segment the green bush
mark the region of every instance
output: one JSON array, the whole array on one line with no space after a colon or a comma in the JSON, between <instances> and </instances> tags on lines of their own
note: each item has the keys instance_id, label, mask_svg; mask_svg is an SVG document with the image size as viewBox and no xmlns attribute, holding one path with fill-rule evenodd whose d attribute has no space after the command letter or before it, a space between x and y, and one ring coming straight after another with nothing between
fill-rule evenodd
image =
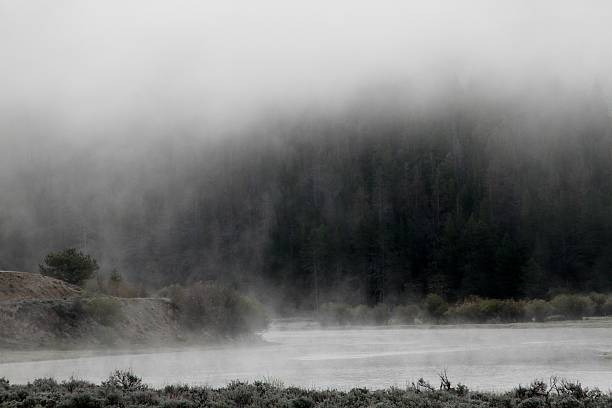
<instances>
[{"instance_id":1,"label":"green bush","mask_svg":"<svg viewBox=\"0 0 612 408\"><path fill-rule=\"evenodd\" d=\"M247 327L250 331L257 331L266 329L269 324L269 319L263 305L254 298L247 296L240 296L238 303L238 314L242 317L243 327Z\"/></svg>"},{"instance_id":2,"label":"green bush","mask_svg":"<svg viewBox=\"0 0 612 408\"><path fill-rule=\"evenodd\" d=\"M408 305L403 305L397 306L393 309L393 313L392 313L394 321L395 321L401 324L414 324L416 319L418 318L421 313L420 308L416 305L410 304Z\"/></svg>"},{"instance_id":3,"label":"green bush","mask_svg":"<svg viewBox=\"0 0 612 408\"><path fill-rule=\"evenodd\" d=\"M388 323L390 319L391 315L390 309L385 303L380 303L372 308L372 317L374 325L384 325Z\"/></svg>"},{"instance_id":4,"label":"green bush","mask_svg":"<svg viewBox=\"0 0 612 408\"><path fill-rule=\"evenodd\" d=\"M499 305L497 319L503 322L517 322L525 320L525 315L524 302L518 301L511 299L507 299L500 302Z\"/></svg>"},{"instance_id":5,"label":"green bush","mask_svg":"<svg viewBox=\"0 0 612 408\"><path fill-rule=\"evenodd\" d=\"M180 323L186 328L194 331L204 330L224 335L233 336L244 334L263 329L268 326L268 319L262 305L255 300L241 295L234 291L213 283L198 282L187 287L173 285L161 291L160 295L169 297L178 310Z\"/></svg>"},{"instance_id":6,"label":"green bush","mask_svg":"<svg viewBox=\"0 0 612 408\"><path fill-rule=\"evenodd\" d=\"M604 315L604 309L605 305L608 300L608 296L600 293L593 292L588 295L593 305L593 309L592 311L594 315L599 316Z\"/></svg>"},{"instance_id":7,"label":"green bush","mask_svg":"<svg viewBox=\"0 0 612 408\"><path fill-rule=\"evenodd\" d=\"M325 326L332 325L338 325L343 326L352 323L351 306L341 303L326 303L320 306L317 318L320 323Z\"/></svg>"},{"instance_id":8,"label":"green bush","mask_svg":"<svg viewBox=\"0 0 612 408\"><path fill-rule=\"evenodd\" d=\"M107 326L111 326L115 324L124 317L121 304L117 299L110 297L103 297L102 296L82 300L82 305L84 313L100 324Z\"/></svg>"},{"instance_id":9,"label":"green bush","mask_svg":"<svg viewBox=\"0 0 612 408\"><path fill-rule=\"evenodd\" d=\"M424 310L426 314L429 319L435 322L439 322L448 310L448 303L440 296L436 294L431 293L426 296L423 304Z\"/></svg>"},{"instance_id":10,"label":"green bush","mask_svg":"<svg viewBox=\"0 0 612 408\"><path fill-rule=\"evenodd\" d=\"M110 388L116 388L125 391L142 391L147 389L148 387L143 383L141 378L136 375L130 370L115 370L102 385L103 387Z\"/></svg>"},{"instance_id":11,"label":"green bush","mask_svg":"<svg viewBox=\"0 0 612 408\"><path fill-rule=\"evenodd\" d=\"M602 309L602 314L605 316L611 316L612 314L612 298L609 298L603 306Z\"/></svg>"},{"instance_id":12,"label":"green bush","mask_svg":"<svg viewBox=\"0 0 612 408\"><path fill-rule=\"evenodd\" d=\"M561 294L554 297L550 302L556 313L560 314L567 318L574 319L579 319L592 313L594 308L593 303L590 298L586 296L565 294Z\"/></svg>"},{"instance_id":13,"label":"green bush","mask_svg":"<svg viewBox=\"0 0 612 408\"><path fill-rule=\"evenodd\" d=\"M540 299L526 300L502 299L489 299L472 296L466 298L461 302L450 305L441 297L435 294L429 294L420 306L412 304L395 306L392 310L388 305L380 304L374 307L363 305L352 306L341 303L327 303L322 305L316 317L322 325L384 325L390 322L401 324L413 324L417 318L423 317L433 323L449 322L458 323L510 323L528 321L543 321L556 316L568 319L574 319L593 313L600 315L612 314L612 299L605 295L592 292L589 296L564 294L556 296L551 302Z\"/></svg>"},{"instance_id":14,"label":"green bush","mask_svg":"<svg viewBox=\"0 0 612 408\"><path fill-rule=\"evenodd\" d=\"M516 322L524 320L525 316L525 312L524 303L510 299L503 300L497 299L483 299L476 297L472 297L467 299L462 303L456 305L450 308L447 314L448 319L457 322L473 322L477 323L496 322Z\"/></svg>"},{"instance_id":15,"label":"green bush","mask_svg":"<svg viewBox=\"0 0 612 408\"><path fill-rule=\"evenodd\" d=\"M524 400L519 402L517 406L519 408L542 408L546 407L545 400L544 400L540 398L528 398Z\"/></svg>"},{"instance_id":16,"label":"green bush","mask_svg":"<svg viewBox=\"0 0 612 408\"><path fill-rule=\"evenodd\" d=\"M63 400L56 406L59 408L100 408L104 406L104 400L96 398L91 395L87 393L79 393L70 396L70 397Z\"/></svg>"},{"instance_id":17,"label":"green bush","mask_svg":"<svg viewBox=\"0 0 612 408\"><path fill-rule=\"evenodd\" d=\"M129 396L130 403L137 406L159 406L159 399L155 392L147 390L140 391L136 390L136 391L130 393Z\"/></svg>"},{"instance_id":18,"label":"green bush","mask_svg":"<svg viewBox=\"0 0 612 408\"><path fill-rule=\"evenodd\" d=\"M58 386L58 384L56 380L52 378L42 378L40 379L35 379L32 384L32 386L39 390L44 391L50 392Z\"/></svg>"},{"instance_id":19,"label":"green bush","mask_svg":"<svg viewBox=\"0 0 612 408\"><path fill-rule=\"evenodd\" d=\"M69 392L72 393L76 391L90 388L94 386L92 383L82 380L75 378L71 376L70 379L61 382L60 387Z\"/></svg>"},{"instance_id":20,"label":"green bush","mask_svg":"<svg viewBox=\"0 0 612 408\"><path fill-rule=\"evenodd\" d=\"M353 307L351 311L352 321L353 324L362 325L368 325L373 323L372 309L365 305L358 305Z\"/></svg>"},{"instance_id":21,"label":"green bush","mask_svg":"<svg viewBox=\"0 0 612 408\"><path fill-rule=\"evenodd\" d=\"M194 408L197 406L191 401L179 399L173 399L171 400L167 400L160 403L159 406L161 408Z\"/></svg>"},{"instance_id":22,"label":"green bush","mask_svg":"<svg viewBox=\"0 0 612 408\"><path fill-rule=\"evenodd\" d=\"M311 408L315 406L315 404L311 399L303 397L298 397L298 398L291 400L290 407L293 408Z\"/></svg>"},{"instance_id":23,"label":"green bush","mask_svg":"<svg viewBox=\"0 0 612 408\"><path fill-rule=\"evenodd\" d=\"M458 323L469 322L481 322L479 304L472 301L468 301L450 307L446 314L449 321Z\"/></svg>"},{"instance_id":24,"label":"green bush","mask_svg":"<svg viewBox=\"0 0 612 408\"><path fill-rule=\"evenodd\" d=\"M545 321L547 317L551 316L554 312L554 310L550 303L544 300L540 299L536 299L525 302L524 306L525 310L525 316L528 320L540 322Z\"/></svg>"},{"instance_id":25,"label":"green bush","mask_svg":"<svg viewBox=\"0 0 612 408\"><path fill-rule=\"evenodd\" d=\"M105 284L103 281L99 283L99 290L112 296L123 298L127 298L146 297L146 292L142 286L139 290L125 279L117 269L113 269Z\"/></svg>"}]
</instances>

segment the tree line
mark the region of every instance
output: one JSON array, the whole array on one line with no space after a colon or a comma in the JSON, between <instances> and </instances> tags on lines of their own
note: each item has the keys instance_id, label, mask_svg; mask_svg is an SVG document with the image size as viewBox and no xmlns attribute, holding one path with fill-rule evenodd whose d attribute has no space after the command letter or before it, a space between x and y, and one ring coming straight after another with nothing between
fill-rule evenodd
<instances>
[{"instance_id":1,"label":"tree line","mask_svg":"<svg viewBox=\"0 0 612 408\"><path fill-rule=\"evenodd\" d=\"M365 95L341 112L309 111L299 115L263 119L238 135L208 140L186 131L184 136L162 134L146 139L129 153L120 153L115 146L56 147L53 154L40 153L27 166L19 165L2 183L7 194L0 198L0 269L31 269L49 251L73 246L94 254L104 274L116 269L137 283L157 288L171 283L215 280L256 295L286 312L317 309L328 301L355 304L401 304L433 292L452 302L473 295L488 298L547 298L562 292L612 291L612 125L606 101L597 90L580 94L556 87L495 96L464 88L446 94L432 107Z\"/></svg>"}]
</instances>

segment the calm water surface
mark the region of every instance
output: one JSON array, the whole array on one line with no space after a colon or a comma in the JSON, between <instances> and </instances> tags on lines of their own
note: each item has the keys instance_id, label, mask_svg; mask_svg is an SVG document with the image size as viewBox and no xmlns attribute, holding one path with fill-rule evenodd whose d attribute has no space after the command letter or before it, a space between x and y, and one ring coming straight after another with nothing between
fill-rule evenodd
<instances>
[{"instance_id":1,"label":"calm water surface","mask_svg":"<svg viewBox=\"0 0 612 408\"><path fill-rule=\"evenodd\" d=\"M451 380L461 382L474 389L489 390L508 389L536 378L547 378L554 375L580 381L584 384L606 390L612 389L612 327L596 328L574 327L543 327L515 328L486 326L465 328L373 328L326 330L271 330L262 335L269 344L253 346L232 346L212 348L163 351L0 364L0 377L5 375L11 382L22 383L42 377L68 378L72 376L97 382L104 380L113 369L132 369L148 383L158 386L173 383L203 384L221 386L234 379L247 380L277 379L286 384L310 387L348 389L355 387L383 388L394 385L403 386L421 376L437 385L437 373L446 368Z\"/></svg>"}]
</instances>

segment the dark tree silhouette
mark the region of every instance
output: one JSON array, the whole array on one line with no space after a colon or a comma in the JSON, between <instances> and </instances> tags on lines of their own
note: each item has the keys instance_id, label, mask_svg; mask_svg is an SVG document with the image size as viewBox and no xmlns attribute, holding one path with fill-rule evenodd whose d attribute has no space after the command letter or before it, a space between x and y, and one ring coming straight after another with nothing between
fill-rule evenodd
<instances>
[{"instance_id":1,"label":"dark tree silhouette","mask_svg":"<svg viewBox=\"0 0 612 408\"><path fill-rule=\"evenodd\" d=\"M68 248L61 251L49 253L44 259L43 263L39 265L41 274L59 279L72 284L81 285L87 280L93 277L95 273L99 268L96 260L92 257L81 252L74 248Z\"/></svg>"}]
</instances>

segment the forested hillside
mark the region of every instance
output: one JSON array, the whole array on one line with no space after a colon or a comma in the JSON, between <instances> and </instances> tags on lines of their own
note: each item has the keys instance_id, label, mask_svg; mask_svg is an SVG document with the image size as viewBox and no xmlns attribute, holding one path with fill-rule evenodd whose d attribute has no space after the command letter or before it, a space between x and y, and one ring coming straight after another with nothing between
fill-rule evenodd
<instances>
[{"instance_id":1,"label":"forested hillside","mask_svg":"<svg viewBox=\"0 0 612 408\"><path fill-rule=\"evenodd\" d=\"M485 92L477 86L458 86L422 101L411 97L409 90L365 92L342 110L310 109L298 114L271 114L226 137L203 137L193 124L123 126L123 138L104 138L104 129L91 129L95 142L66 141L54 124L34 124L27 115L11 117L12 134L0 153L0 269L33 270L47 252L73 245L98 257L102 274L115 268L134 282L153 288L174 282L214 279L257 294L263 300L287 310L310 310L323 302L396 303L434 291L452 300L471 295L501 298L542 297L561 289L608 291L612 289L612 125L607 101L597 89L582 95L557 85L535 87L519 92Z\"/></svg>"}]
</instances>

